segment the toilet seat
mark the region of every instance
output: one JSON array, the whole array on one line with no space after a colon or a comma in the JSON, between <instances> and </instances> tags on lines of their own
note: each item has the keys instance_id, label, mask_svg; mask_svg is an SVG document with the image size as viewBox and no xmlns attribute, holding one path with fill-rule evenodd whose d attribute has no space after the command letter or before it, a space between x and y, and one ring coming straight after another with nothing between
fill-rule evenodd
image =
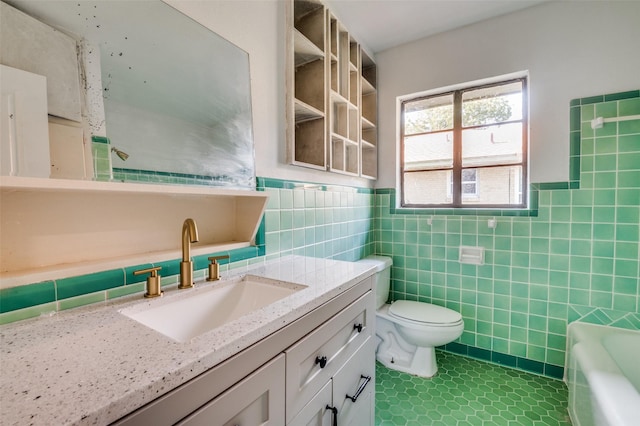
<instances>
[{"instance_id":1,"label":"toilet seat","mask_svg":"<svg viewBox=\"0 0 640 426\"><path fill-rule=\"evenodd\" d=\"M390 316L415 323L438 327L446 327L458 325L462 322L462 317L460 313L441 306L415 301L402 301L393 302L389 307L388 311Z\"/></svg>"}]
</instances>

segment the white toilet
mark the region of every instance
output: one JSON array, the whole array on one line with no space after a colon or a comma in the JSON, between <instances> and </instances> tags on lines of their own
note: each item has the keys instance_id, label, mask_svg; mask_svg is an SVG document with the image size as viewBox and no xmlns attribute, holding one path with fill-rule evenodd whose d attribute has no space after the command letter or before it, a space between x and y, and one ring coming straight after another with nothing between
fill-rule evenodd
<instances>
[{"instance_id":1,"label":"white toilet","mask_svg":"<svg viewBox=\"0 0 640 426\"><path fill-rule=\"evenodd\" d=\"M460 337L464 328L464 324L461 314L448 308L426 303L413 301L397 301L390 304L386 303L389 295L390 285L390 272L392 261L390 257L376 256L369 256L359 262L367 262L376 266L376 272L374 286L376 294L376 335L378 342L376 352L376 359L389 368L423 377L431 377L436 374L437 370L435 347L449 343Z\"/></svg>"}]
</instances>

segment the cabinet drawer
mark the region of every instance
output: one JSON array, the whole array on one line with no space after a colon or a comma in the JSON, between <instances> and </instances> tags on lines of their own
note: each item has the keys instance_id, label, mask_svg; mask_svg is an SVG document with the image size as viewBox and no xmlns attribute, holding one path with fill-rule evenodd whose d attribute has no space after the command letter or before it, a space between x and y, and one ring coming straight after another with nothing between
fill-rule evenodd
<instances>
[{"instance_id":1,"label":"cabinet drawer","mask_svg":"<svg viewBox=\"0 0 640 426\"><path fill-rule=\"evenodd\" d=\"M338 410L338 426L373 426L374 422L375 371L375 337L371 336L366 342L344 365L333 377L333 404ZM356 397L356 401L351 400Z\"/></svg>"},{"instance_id":2,"label":"cabinet drawer","mask_svg":"<svg viewBox=\"0 0 640 426\"><path fill-rule=\"evenodd\" d=\"M332 318L285 351L286 357L286 403L287 421L291 421L300 410L326 383L372 334L375 315L371 290L344 309Z\"/></svg>"},{"instance_id":3,"label":"cabinet drawer","mask_svg":"<svg viewBox=\"0 0 640 426\"><path fill-rule=\"evenodd\" d=\"M236 425L240 424L253 425L269 425L278 426L284 424L284 378L285 362L284 355L280 355L256 371L210 402L177 424L182 426L217 425Z\"/></svg>"}]
</instances>

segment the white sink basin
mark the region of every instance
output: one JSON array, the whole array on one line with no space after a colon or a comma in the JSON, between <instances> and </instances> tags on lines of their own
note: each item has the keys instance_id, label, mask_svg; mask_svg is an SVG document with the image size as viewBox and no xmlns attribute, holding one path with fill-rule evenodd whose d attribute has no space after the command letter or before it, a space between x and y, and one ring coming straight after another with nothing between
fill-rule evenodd
<instances>
[{"instance_id":1,"label":"white sink basin","mask_svg":"<svg viewBox=\"0 0 640 426\"><path fill-rule=\"evenodd\" d=\"M297 284L279 281L251 275L246 276L226 282L186 291L184 295L178 294L170 298L162 299L157 299L121 310L120 313L179 342L185 342L203 333L228 323L241 317L256 311L307 287Z\"/></svg>"}]
</instances>

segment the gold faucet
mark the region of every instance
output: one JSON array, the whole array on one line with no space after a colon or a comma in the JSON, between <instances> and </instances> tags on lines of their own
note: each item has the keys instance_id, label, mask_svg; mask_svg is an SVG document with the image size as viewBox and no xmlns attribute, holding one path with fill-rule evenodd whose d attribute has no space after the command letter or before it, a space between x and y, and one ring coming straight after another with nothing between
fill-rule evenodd
<instances>
[{"instance_id":1,"label":"gold faucet","mask_svg":"<svg viewBox=\"0 0 640 426\"><path fill-rule=\"evenodd\" d=\"M180 265L180 283L178 289L193 288L193 261L191 260L190 249L190 243L198 242L199 238L196 224L194 220L189 218L184 221L182 229L182 261Z\"/></svg>"}]
</instances>

